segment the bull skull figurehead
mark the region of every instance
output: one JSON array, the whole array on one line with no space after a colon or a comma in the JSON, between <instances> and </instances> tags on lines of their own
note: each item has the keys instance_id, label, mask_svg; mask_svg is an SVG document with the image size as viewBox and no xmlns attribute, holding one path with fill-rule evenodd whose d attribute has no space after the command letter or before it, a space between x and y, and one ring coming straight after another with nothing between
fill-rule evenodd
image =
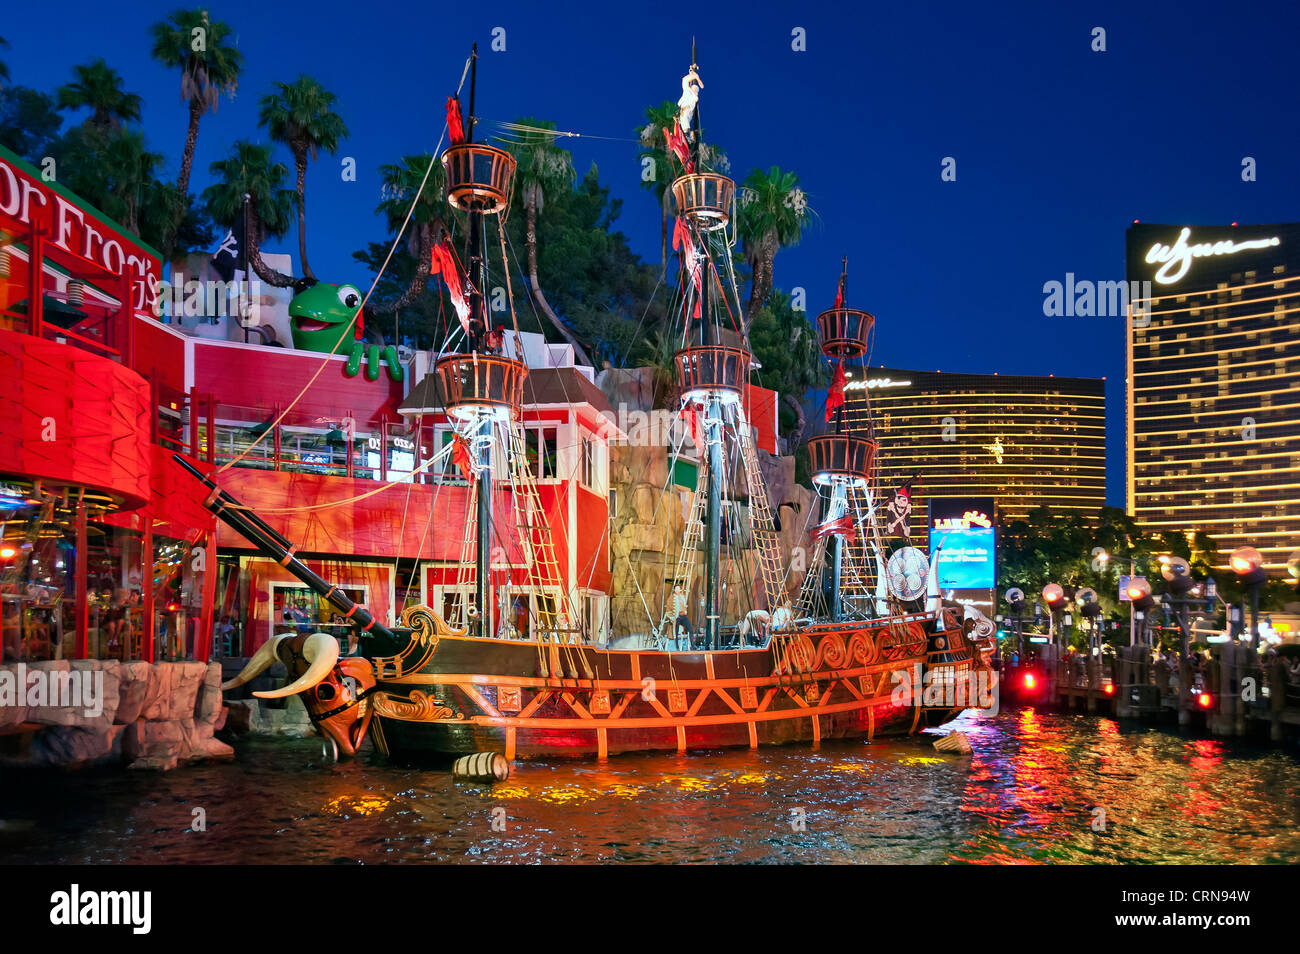
<instances>
[{"instance_id":1,"label":"bull skull figurehead","mask_svg":"<svg viewBox=\"0 0 1300 954\"><path fill-rule=\"evenodd\" d=\"M341 755L355 755L369 725L371 710L366 698L375 687L374 669L363 658L341 658L338 640L329 634L318 633L305 636L282 634L274 636L259 648L240 674L222 685L223 690L232 689L247 683L268 669L278 660L285 663L289 678L281 689L253 692L255 697L272 699L301 694L309 717L325 737L333 742Z\"/></svg>"}]
</instances>

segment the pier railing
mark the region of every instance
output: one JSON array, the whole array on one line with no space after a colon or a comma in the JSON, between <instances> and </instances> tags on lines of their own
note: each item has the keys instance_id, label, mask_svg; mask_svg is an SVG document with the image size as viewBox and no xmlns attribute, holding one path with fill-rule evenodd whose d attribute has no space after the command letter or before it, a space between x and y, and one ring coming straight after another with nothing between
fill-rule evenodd
<instances>
[{"instance_id":1,"label":"pier railing","mask_svg":"<svg viewBox=\"0 0 1300 954\"><path fill-rule=\"evenodd\" d=\"M1273 740L1281 740L1287 726L1300 726L1300 661L1277 656L1265 658L1246 644L1222 644L1208 657L1152 659L1148 647L1123 647L1115 657L1076 656L1055 657L1050 649L1037 663L1020 665L1020 670L1037 670L1045 683L1039 691L1028 694L1014 678L1008 682L1024 700L1075 708L1083 704L1090 713L1103 708L1122 718L1159 718L1173 713L1182 725L1201 721L1215 735L1243 735L1251 723L1267 723Z\"/></svg>"}]
</instances>

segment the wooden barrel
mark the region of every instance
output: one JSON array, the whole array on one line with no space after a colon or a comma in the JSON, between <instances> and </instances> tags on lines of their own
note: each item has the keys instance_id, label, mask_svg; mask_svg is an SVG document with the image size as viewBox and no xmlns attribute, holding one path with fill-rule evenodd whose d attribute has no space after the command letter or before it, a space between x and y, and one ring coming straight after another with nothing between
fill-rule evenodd
<instances>
[{"instance_id":1,"label":"wooden barrel","mask_svg":"<svg viewBox=\"0 0 1300 954\"><path fill-rule=\"evenodd\" d=\"M508 780L510 769L509 761L501 753L487 752L477 752L456 760L452 768L453 777L470 781L491 783Z\"/></svg>"}]
</instances>

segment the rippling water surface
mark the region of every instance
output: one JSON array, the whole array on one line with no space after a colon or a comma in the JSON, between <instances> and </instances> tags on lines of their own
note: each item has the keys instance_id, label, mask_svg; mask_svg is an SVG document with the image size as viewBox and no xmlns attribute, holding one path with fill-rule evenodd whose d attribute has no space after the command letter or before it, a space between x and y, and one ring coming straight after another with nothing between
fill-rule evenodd
<instances>
[{"instance_id":1,"label":"rippling water surface","mask_svg":"<svg viewBox=\"0 0 1300 954\"><path fill-rule=\"evenodd\" d=\"M1122 725L1110 719L1017 710L991 718L967 716L953 726L972 734L974 757L939 756L923 738L697 754L626 756L598 762L519 763L509 781L491 788L453 781L446 773L352 761L322 766L316 740L247 742L233 763L195 766L163 775L120 771L72 774L3 772L0 780L0 861L126 863L641 862L1030 863L1300 863L1300 767L1292 740L1285 750ZM190 830L196 807L206 812L207 832Z\"/></svg>"}]
</instances>

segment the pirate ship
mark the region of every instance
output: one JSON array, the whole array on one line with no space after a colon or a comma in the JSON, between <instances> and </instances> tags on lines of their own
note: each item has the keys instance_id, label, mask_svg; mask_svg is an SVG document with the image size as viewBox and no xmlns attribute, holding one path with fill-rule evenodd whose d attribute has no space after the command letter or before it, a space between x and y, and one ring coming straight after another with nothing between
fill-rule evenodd
<instances>
[{"instance_id":1,"label":"pirate ship","mask_svg":"<svg viewBox=\"0 0 1300 954\"><path fill-rule=\"evenodd\" d=\"M450 145L442 155L448 203L463 217L465 270L449 240L435 252L459 317L425 379L413 388L403 412L442 415L456 432L443 450L472 489L463 526L443 526L442 532L464 534L459 585L440 607L407 606L397 625L386 625L296 558L293 544L185 460L177 460L208 487L207 508L329 602L357 630L360 653L344 656L333 635L273 636L228 688L247 682L280 659L290 671L285 687L258 696L301 695L315 724L339 753L354 754L368 733L379 751L400 759L498 752L508 759L806 742L910 732L942 721L975 700L975 692L922 693L922 684L965 688L982 669L976 637L942 606L924 553L906 544L888 556L872 436L846 433L841 409L846 362L868 354L874 316L845 304L846 274L842 274L835 302L817 317L823 354L836 365L824 433L810 440L813 479L822 500L814 560L798 592L791 594L743 396L753 366L731 266L737 196L736 183L712 166L701 136L698 66L693 62L683 81L677 123L665 136L674 162L675 244L682 265L673 298L676 392L700 461L666 605L648 614L645 631L618 648L574 604L556 568L553 527L541 502L519 418L526 368L515 337L490 329L488 229L509 207L516 161L509 151L475 140L474 81L476 58L471 57L469 121L461 123L458 99L449 101ZM742 536L748 545L752 586L723 591L734 560L723 551ZM526 621L508 610L514 593L528 593Z\"/></svg>"}]
</instances>

